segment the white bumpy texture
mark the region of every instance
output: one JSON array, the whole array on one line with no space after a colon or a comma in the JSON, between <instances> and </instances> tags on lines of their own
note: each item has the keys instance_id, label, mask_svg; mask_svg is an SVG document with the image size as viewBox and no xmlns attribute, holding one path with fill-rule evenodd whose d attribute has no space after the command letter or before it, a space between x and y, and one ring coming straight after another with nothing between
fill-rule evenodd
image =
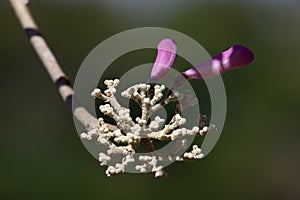
<instances>
[{"instance_id":1,"label":"white bumpy texture","mask_svg":"<svg viewBox=\"0 0 300 200\"><path fill-rule=\"evenodd\" d=\"M148 155L142 156L135 156L138 147L141 142L146 141L153 148L148 150L153 151L155 150L151 143L155 140L165 142L176 140L176 152L187 149L185 136L201 136L205 134L211 129L206 126L202 127L195 126L190 129L180 127L186 123L186 119L179 114L175 114L169 123L165 125L165 120L156 115L151 122L149 121L156 110L160 109L165 105L178 99L176 98L186 98L186 104L181 106L184 108L192 105L197 104L197 100L193 99L190 94L183 94L173 93L165 98L163 93L166 89L164 85L137 84L129 88L121 93L121 96L135 100L141 109L141 115L135 119L131 119L130 110L121 106L115 97L116 90L119 80L106 80L104 83L107 88L103 94L100 89L96 88L91 94L94 98L98 98L104 101L105 105L100 105L99 109L105 115L115 120L117 129L109 129L103 118L99 118L99 127L86 133L81 134L82 140L94 140L100 145L106 146L106 152L99 152L99 161L101 166L107 165L106 175L109 177L118 173L125 172L129 165L133 165L133 169L138 173L144 173L152 171L156 177L160 177L164 176L163 166L159 164L165 160L172 161L181 161L204 158L204 156L200 149L197 145L193 145L192 150L183 154L178 156L174 152L168 155L156 155L154 151Z\"/></svg>"}]
</instances>

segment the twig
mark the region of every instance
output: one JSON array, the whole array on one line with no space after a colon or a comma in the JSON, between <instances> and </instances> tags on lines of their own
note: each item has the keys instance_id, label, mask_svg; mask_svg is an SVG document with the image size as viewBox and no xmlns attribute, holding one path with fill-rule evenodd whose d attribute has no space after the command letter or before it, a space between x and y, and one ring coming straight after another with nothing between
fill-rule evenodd
<instances>
[{"instance_id":1,"label":"twig","mask_svg":"<svg viewBox=\"0 0 300 200\"><path fill-rule=\"evenodd\" d=\"M94 128L99 127L98 120L93 116L82 106L80 104L77 99L74 91L68 77L65 74L58 63L56 59L39 30L24 0L9 0L19 21L21 26L24 30L28 37L32 46L40 59L42 61L43 65L48 73L60 94L62 98L68 106L72 111L74 116L84 125L87 130L90 130ZM116 127L112 125L108 124L108 127L112 129L116 129Z\"/></svg>"}]
</instances>

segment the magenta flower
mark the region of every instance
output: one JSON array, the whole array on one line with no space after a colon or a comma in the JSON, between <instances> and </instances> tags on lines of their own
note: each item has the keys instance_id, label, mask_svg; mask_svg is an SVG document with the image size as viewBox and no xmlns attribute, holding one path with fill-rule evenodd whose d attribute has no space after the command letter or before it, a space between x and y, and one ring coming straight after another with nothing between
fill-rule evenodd
<instances>
[{"instance_id":1,"label":"magenta flower","mask_svg":"<svg viewBox=\"0 0 300 200\"><path fill-rule=\"evenodd\" d=\"M201 63L196 66L189 69L182 73L187 79L194 79L211 78L224 73L233 69L243 67L253 62L254 58L254 56L253 52L249 49L241 45L233 45L227 50L202 63Z\"/></svg>"},{"instance_id":2,"label":"magenta flower","mask_svg":"<svg viewBox=\"0 0 300 200\"><path fill-rule=\"evenodd\" d=\"M215 56L210 59L199 64L187 70L180 75L175 78L172 85L177 87L183 84L187 80L183 80L183 76L186 79L195 79L212 78L218 75L237 68L243 67L252 63L254 59L254 55L252 51L246 47L239 45L233 45L227 50ZM158 48L158 52L151 74L151 81L159 80L168 74L175 60L177 51L177 46L176 42L170 39L164 39L159 43Z\"/></svg>"},{"instance_id":3,"label":"magenta flower","mask_svg":"<svg viewBox=\"0 0 300 200\"><path fill-rule=\"evenodd\" d=\"M151 82L154 81L161 79L167 75L171 68L175 60L177 52L177 45L175 41L171 39L163 39L158 45L157 50L158 48L158 53L153 67L151 73Z\"/></svg>"}]
</instances>

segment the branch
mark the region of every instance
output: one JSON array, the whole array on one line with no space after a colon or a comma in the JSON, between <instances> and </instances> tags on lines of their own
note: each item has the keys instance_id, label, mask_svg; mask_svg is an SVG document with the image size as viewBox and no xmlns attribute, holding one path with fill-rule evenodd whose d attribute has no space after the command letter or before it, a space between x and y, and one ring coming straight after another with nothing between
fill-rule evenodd
<instances>
[{"instance_id":1,"label":"branch","mask_svg":"<svg viewBox=\"0 0 300 200\"><path fill-rule=\"evenodd\" d=\"M27 5L26 1L22 0L10 0L11 5L19 21L21 26L24 30L28 37L33 48L42 62L44 67L48 73L51 79L55 85L62 98L67 105L71 110L74 116L84 125L87 130L90 130L94 128L99 127L99 123L97 119L88 112L78 101L69 79L65 74L60 66L57 61L53 53L46 42L39 30L37 25L34 20ZM108 124L108 127L112 129L116 129L116 127L112 125Z\"/></svg>"}]
</instances>

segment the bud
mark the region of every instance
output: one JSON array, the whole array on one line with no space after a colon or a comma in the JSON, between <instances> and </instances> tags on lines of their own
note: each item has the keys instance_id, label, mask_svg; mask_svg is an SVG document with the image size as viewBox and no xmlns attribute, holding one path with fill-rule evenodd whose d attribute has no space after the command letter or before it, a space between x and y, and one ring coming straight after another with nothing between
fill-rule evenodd
<instances>
[{"instance_id":1,"label":"bud","mask_svg":"<svg viewBox=\"0 0 300 200\"><path fill-rule=\"evenodd\" d=\"M158 50L157 56L153 67L151 73L151 78L150 82L152 82L161 79L167 75L171 68L175 60L177 52L177 45L175 41L171 39L164 39L159 43L157 48Z\"/></svg>"},{"instance_id":2,"label":"bud","mask_svg":"<svg viewBox=\"0 0 300 200\"><path fill-rule=\"evenodd\" d=\"M196 66L191 68L184 72L183 71L183 76L187 78L188 79L194 79L211 78L224 73L233 69L243 67L253 62L254 58L253 52L249 49L241 45L233 45L227 50L202 63L201 63Z\"/></svg>"}]
</instances>

